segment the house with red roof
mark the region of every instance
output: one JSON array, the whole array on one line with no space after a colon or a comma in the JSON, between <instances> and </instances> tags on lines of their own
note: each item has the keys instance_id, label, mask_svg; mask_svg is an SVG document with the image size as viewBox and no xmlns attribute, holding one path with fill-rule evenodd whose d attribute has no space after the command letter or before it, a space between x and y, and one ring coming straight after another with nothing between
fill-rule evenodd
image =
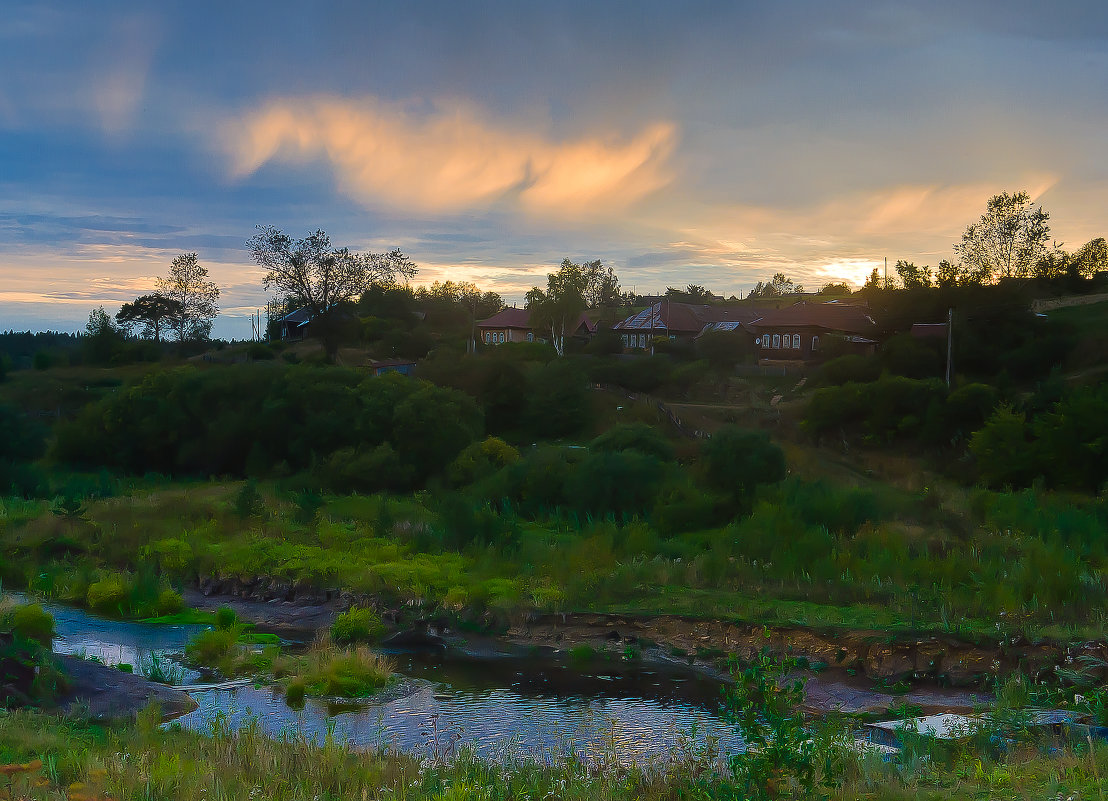
<instances>
[{"instance_id":1,"label":"house with red roof","mask_svg":"<svg viewBox=\"0 0 1108 801\"><path fill-rule=\"evenodd\" d=\"M529 310L511 307L503 309L488 319L477 322L478 340L488 345L518 342L546 341L550 333L533 329ZM585 338L595 335L598 326L583 312L567 336Z\"/></svg>"},{"instance_id":2,"label":"house with red roof","mask_svg":"<svg viewBox=\"0 0 1108 801\"><path fill-rule=\"evenodd\" d=\"M799 302L792 305L769 311L747 325L754 332L761 362L809 362L819 359L821 350L825 350L832 339L836 341L836 353L872 354L876 348L877 325L866 306L832 302L822 303Z\"/></svg>"},{"instance_id":3,"label":"house with red roof","mask_svg":"<svg viewBox=\"0 0 1108 801\"><path fill-rule=\"evenodd\" d=\"M615 324L612 328L619 333L624 347L628 349L648 348L653 337L662 336L672 339L693 339L710 330L718 330L745 333L748 323L766 314L769 310L746 306L719 306L682 303L663 299Z\"/></svg>"}]
</instances>

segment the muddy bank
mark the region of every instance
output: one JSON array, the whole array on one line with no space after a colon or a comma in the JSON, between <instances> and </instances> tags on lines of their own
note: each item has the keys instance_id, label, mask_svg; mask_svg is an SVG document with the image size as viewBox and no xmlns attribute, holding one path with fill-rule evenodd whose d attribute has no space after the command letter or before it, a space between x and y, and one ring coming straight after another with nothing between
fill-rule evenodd
<instances>
[{"instance_id":1,"label":"muddy bank","mask_svg":"<svg viewBox=\"0 0 1108 801\"><path fill-rule=\"evenodd\" d=\"M1020 640L970 642L951 636L910 637L879 631L824 632L801 628L775 628L767 638L761 625L665 616L643 618L621 615L575 613L521 615L502 635L500 642L521 647L549 647L560 650L582 643L615 650L632 647L640 650L656 646L664 653L705 663L729 653L748 660L765 647L878 683L923 682L953 687L973 687L993 677L1019 672L1038 678L1050 676L1056 668L1086 654L1108 658L1108 647L1103 643L1057 644ZM329 627L337 614L356 602L373 606L373 598L359 598L337 590L321 590L258 577L254 579L205 579L197 589L185 591L185 601L196 608L213 610L225 605L266 631L307 634ZM413 619L410 611L381 610L382 619L394 629L440 643L465 644L448 622L430 617Z\"/></svg>"},{"instance_id":2,"label":"muddy bank","mask_svg":"<svg viewBox=\"0 0 1108 801\"><path fill-rule=\"evenodd\" d=\"M204 611L214 611L221 607L230 607L241 619L254 623L262 630L285 635L310 634L330 627L336 616L350 606L349 600L341 597L314 593L289 597L283 594L266 597L268 593L260 593L250 586L235 582L207 582L199 587L185 589L182 594L185 605Z\"/></svg>"},{"instance_id":3,"label":"muddy bank","mask_svg":"<svg viewBox=\"0 0 1108 801\"><path fill-rule=\"evenodd\" d=\"M905 638L878 631L824 633L807 629L778 628L767 631L763 626L665 616L649 618L596 614L536 615L508 629L507 638L521 642L567 646L577 642L600 642L616 648L627 644L656 643L681 654L707 659L733 653L741 659L750 659L763 648L799 657L875 681L892 683L910 680L928 680L954 687L971 687L990 677L1020 671L1032 676L1043 676L1081 653L1107 653L1103 645L1087 644L1065 647L1057 644L1020 642L970 643L951 637Z\"/></svg>"},{"instance_id":4,"label":"muddy bank","mask_svg":"<svg viewBox=\"0 0 1108 801\"><path fill-rule=\"evenodd\" d=\"M71 656L57 656L59 666L69 679L69 691L59 700L58 707L66 713L101 720L134 719L138 712L154 701L161 707L163 718L170 719L186 714L196 708L197 704L188 694L178 689L149 681L142 676L123 672L112 667Z\"/></svg>"}]
</instances>

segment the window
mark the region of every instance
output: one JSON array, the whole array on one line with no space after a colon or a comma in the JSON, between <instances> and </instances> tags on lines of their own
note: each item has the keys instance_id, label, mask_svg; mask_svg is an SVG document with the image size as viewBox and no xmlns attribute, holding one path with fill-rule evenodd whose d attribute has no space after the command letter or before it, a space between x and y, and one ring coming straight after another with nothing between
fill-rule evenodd
<instances>
[{"instance_id":1,"label":"window","mask_svg":"<svg viewBox=\"0 0 1108 801\"><path fill-rule=\"evenodd\" d=\"M639 334L639 348L646 348L646 334Z\"/></svg>"},{"instance_id":2,"label":"window","mask_svg":"<svg viewBox=\"0 0 1108 801\"><path fill-rule=\"evenodd\" d=\"M501 331L499 335L499 342L504 344L505 340L505 332Z\"/></svg>"},{"instance_id":3,"label":"window","mask_svg":"<svg viewBox=\"0 0 1108 801\"><path fill-rule=\"evenodd\" d=\"M778 350L781 346L781 336L778 334L772 334L772 347Z\"/></svg>"},{"instance_id":4,"label":"window","mask_svg":"<svg viewBox=\"0 0 1108 801\"><path fill-rule=\"evenodd\" d=\"M800 349L801 345L801 338L799 334L792 334L792 347L795 349Z\"/></svg>"},{"instance_id":5,"label":"window","mask_svg":"<svg viewBox=\"0 0 1108 801\"><path fill-rule=\"evenodd\" d=\"M814 335L812 338L811 348L813 352L818 351L819 347L819 339L818 335Z\"/></svg>"},{"instance_id":6,"label":"window","mask_svg":"<svg viewBox=\"0 0 1108 801\"><path fill-rule=\"evenodd\" d=\"M486 344L490 344L491 340L491 335L489 332L485 332L484 339L484 340Z\"/></svg>"},{"instance_id":7,"label":"window","mask_svg":"<svg viewBox=\"0 0 1108 801\"><path fill-rule=\"evenodd\" d=\"M534 337L533 332L528 332L526 336L526 341L530 343L534 341Z\"/></svg>"}]
</instances>

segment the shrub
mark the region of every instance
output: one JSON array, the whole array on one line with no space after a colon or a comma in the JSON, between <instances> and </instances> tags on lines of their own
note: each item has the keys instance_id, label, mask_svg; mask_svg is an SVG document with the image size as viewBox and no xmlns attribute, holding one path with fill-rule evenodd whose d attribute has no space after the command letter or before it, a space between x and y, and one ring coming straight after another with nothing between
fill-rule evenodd
<instances>
[{"instance_id":1,"label":"shrub","mask_svg":"<svg viewBox=\"0 0 1108 801\"><path fill-rule=\"evenodd\" d=\"M11 616L11 627L14 632L25 639L37 642L45 648L50 649L54 635L54 620L52 615L44 610L39 604L28 604L16 607Z\"/></svg>"},{"instance_id":2,"label":"shrub","mask_svg":"<svg viewBox=\"0 0 1108 801\"><path fill-rule=\"evenodd\" d=\"M594 514L612 514L622 517L645 513L653 505L657 488L664 475L664 466L657 458L630 451L592 453L580 463L567 484L564 505L577 511Z\"/></svg>"},{"instance_id":3,"label":"shrub","mask_svg":"<svg viewBox=\"0 0 1108 801\"><path fill-rule=\"evenodd\" d=\"M881 370L881 365L876 359L855 354L850 354L826 361L817 371L812 383L822 386L838 386L848 383L867 383L875 380L879 377Z\"/></svg>"},{"instance_id":4,"label":"shrub","mask_svg":"<svg viewBox=\"0 0 1108 801\"><path fill-rule=\"evenodd\" d=\"M702 468L705 480L708 484L737 498L747 498L758 484L776 483L785 478L786 472L784 453L765 432L743 429L737 426L729 425L721 428L701 446Z\"/></svg>"},{"instance_id":5,"label":"shrub","mask_svg":"<svg viewBox=\"0 0 1108 801\"><path fill-rule=\"evenodd\" d=\"M483 476L519 460L519 451L498 437L489 437L482 441L473 443L466 447L451 464L446 475L454 486L468 485Z\"/></svg>"},{"instance_id":6,"label":"shrub","mask_svg":"<svg viewBox=\"0 0 1108 801\"><path fill-rule=\"evenodd\" d=\"M234 628L219 628L200 632L188 641L185 648L185 657L190 663L200 666L218 669L225 675L229 675L233 672L231 665L237 647L238 631Z\"/></svg>"},{"instance_id":7,"label":"shrub","mask_svg":"<svg viewBox=\"0 0 1108 801\"><path fill-rule=\"evenodd\" d=\"M289 685L303 684L306 694L313 696L348 698L358 698L370 695L387 685L392 675L392 666L390 662L365 647L350 649L335 649L327 643L316 643L304 656L283 657L279 664L280 670L295 677Z\"/></svg>"},{"instance_id":8,"label":"shrub","mask_svg":"<svg viewBox=\"0 0 1108 801\"><path fill-rule=\"evenodd\" d=\"M181 611L184 607L183 599L181 595L172 589L165 589L159 595L156 603L157 613L160 615L171 615Z\"/></svg>"},{"instance_id":9,"label":"shrub","mask_svg":"<svg viewBox=\"0 0 1108 801\"><path fill-rule=\"evenodd\" d=\"M89 586L86 597L86 602L89 608L102 614L115 615L121 616L125 614L129 595L129 588L122 578L118 576L110 576L93 583Z\"/></svg>"},{"instance_id":10,"label":"shrub","mask_svg":"<svg viewBox=\"0 0 1108 801\"><path fill-rule=\"evenodd\" d=\"M593 407L585 373L574 364L563 358L540 367L534 375L531 394L525 416L527 431L537 437L559 438L575 434L591 424Z\"/></svg>"},{"instance_id":11,"label":"shrub","mask_svg":"<svg viewBox=\"0 0 1108 801\"><path fill-rule=\"evenodd\" d=\"M251 344L247 349L247 355L249 359L256 361L273 360L276 356L274 350L262 343L257 342Z\"/></svg>"},{"instance_id":12,"label":"shrub","mask_svg":"<svg viewBox=\"0 0 1108 801\"><path fill-rule=\"evenodd\" d=\"M999 393L995 387L979 383L969 383L955 390L948 395L944 410L946 425L951 432L961 432L967 435L981 427L999 403Z\"/></svg>"},{"instance_id":13,"label":"shrub","mask_svg":"<svg viewBox=\"0 0 1108 801\"><path fill-rule=\"evenodd\" d=\"M264 508L263 500L257 488L257 483L252 479L246 482L236 494L233 503L233 507L236 515L243 519L261 514Z\"/></svg>"},{"instance_id":14,"label":"shrub","mask_svg":"<svg viewBox=\"0 0 1108 801\"><path fill-rule=\"evenodd\" d=\"M294 680L286 687L285 694L286 703L291 707L295 708L302 707L304 703L307 689L305 683L300 680Z\"/></svg>"},{"instance_id":15,"label":"shrub","mask_svg":"<svg viewBox=\"0 0 1108 801\"><path fill-rule=\"evenodd\" d=\"M594 451L621 451L632 450L665 461L671 461L674 456L673 447L657 427L642 423L629 423L616 425L599 436L590 443L590 448Z\"/></svg>"},{"instance_id":16,"label":"shrub","mask_svg":"<svg viewBox=\"0 0 1108 801\"><path fill-rule=\"evenodd\" d=\"M342 644L348 644L356 642L371 642L380 638L384 632L384 627L379 617L374 610L362 607L354 607L338 615L331 628L331 635L335 642Z\"/></svg>"},{"instance_id":17,"label":"shrub","mask_svg":"<svg viewBox=\"0 0 1108 801\"><path fill-rule=\"evenodd\" d=\"M217 609L215 616L215 621L217 628L222 631L227 631L232 629L238 624L238 617L234 610L229 607L224 606Z\"/></svg>"}]
</instances>

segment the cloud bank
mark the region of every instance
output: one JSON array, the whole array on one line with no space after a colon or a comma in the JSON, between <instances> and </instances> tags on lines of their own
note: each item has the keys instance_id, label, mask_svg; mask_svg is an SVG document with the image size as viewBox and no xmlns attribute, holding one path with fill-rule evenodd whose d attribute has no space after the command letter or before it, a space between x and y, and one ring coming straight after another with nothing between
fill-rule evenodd
<instances>
[{"instance_id":1,"label":"cloud bank","mask_svg":"<svg viewBox=\"0 0 1108 801\"><path fill-rule=\"evenodd\" d=\"M507 204L534 213L575 216L620 210L668 184L672 176L666 164L678 140L676 126L666 121L649 125L627 140L597 134L563 141L493 123L474 106L458 102L440 102L421 112L371 99L352 100L329 97L308 97L275 100L227 126L224 140L236 177L248 176L270 161L304 162L323 157L332 163L339 189L363 204L417 211L445 212Z\"/></svg>"}]
</instances>

